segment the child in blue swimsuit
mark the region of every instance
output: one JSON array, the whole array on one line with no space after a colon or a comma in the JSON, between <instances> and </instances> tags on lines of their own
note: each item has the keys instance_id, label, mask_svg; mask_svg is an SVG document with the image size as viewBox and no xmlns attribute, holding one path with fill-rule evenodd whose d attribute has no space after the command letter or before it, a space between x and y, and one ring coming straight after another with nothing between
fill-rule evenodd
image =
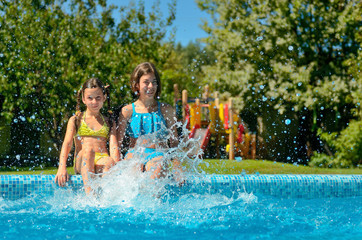
<instances>
[{"instance_id":1,"label":"child in blue swimsuit","mask_svg":"<svg viewBox=\"0 0 362 240\"><path fill-rule=\"evenodd\" d=\"M144 151L140 153L144 158L141 168L142 171L151 171L151 178L154 179L165 176L164 159L164 152L155 149L174 147L178 146L178 139L177 130L175 124L176 118L174 110L171 105L160 103L156 100L159 96L161 91L161 81L157 70L152 63L146 62L138 65L133 72L130 80L132 91L137 99L134 103L128 105L123 107L119 119L119 135L118 139L120 148L123 149L122 143L126 134L130 137L130 149L126 154L124 159L127 160L131 159L135 153L134 147L139 139L144 147ZM157 141L157 143L146 137L151 134L158 139L165 139L165 141ZM178 161L174 160L173 163L174 166L179 166Z\"/></svg>"}]
</instances>

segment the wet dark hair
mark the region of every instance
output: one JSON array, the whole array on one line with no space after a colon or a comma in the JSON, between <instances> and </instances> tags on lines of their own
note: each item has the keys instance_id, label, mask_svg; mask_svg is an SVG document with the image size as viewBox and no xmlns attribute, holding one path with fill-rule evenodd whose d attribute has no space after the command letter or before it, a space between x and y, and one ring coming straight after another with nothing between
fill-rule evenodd
<instances>
[{"instance_id":1,"label":"wet dark hair","mask_svg":"<svg viewBox=\"0 0 362 240\"><path fill-rule=\"evenodd\" d=\"M160 96L161 90L161 82L159 74L156 68L153 63L148 62L144 62L144 63L139 64L134 70L131 75L130 81L131 89L134 98L138 98L139 96L139 89L137 85L139 86L140 80L140 79L143 75L153 73L156 79L157 83L157 88L155 96L156 98Z\"/></svg>"},{"instance_id":2,"label":"wet dark hair","mask_svg":"<svg viewBox=\"0 0 362 240\"><path fill-rule=\"evenodd\" d=\"M77 132L80 125L81 117L81 110L80 108L82 97L84 94L85 89L90 88L101 88L104 95L106 95L107 105L107 116L109 120L110 121L108 121L110 129L112 127L113 115L111 110L110 109L110 101L109 86L104 86L104 84L97 78L90 78L85 82L77 93L76 118L75 121L76 130Z\"/></svg>"}]
</instances>

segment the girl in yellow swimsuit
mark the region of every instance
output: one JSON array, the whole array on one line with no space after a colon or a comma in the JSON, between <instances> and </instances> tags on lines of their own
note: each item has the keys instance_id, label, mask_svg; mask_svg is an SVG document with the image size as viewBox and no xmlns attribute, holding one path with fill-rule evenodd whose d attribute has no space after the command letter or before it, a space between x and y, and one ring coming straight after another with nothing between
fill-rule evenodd
<instances>
[{"instance_id":1,"label":"girl in yellow swimsuit","mask_svg":"<svg viewBox=\"0 0 362 240\"><path fill-rule=\"evenodd\" d=\"M78 92L77 99L77 113L69 119L65 136L60 154L58 171L55 177L55 182L62 187L69 179L69 175L66 168L66 162L74 141L75 145L75 156L74 165L75 173L82 175L85 191L88 194L92 190L89 184L89 173L98 173L107 172L115 163L119 161L119 152L117 144L116 131L115 124L111 117L104 117L100 112L106 99L108 99L108 109L109 107L109 97L108 90L98 78L91 78L84 83L82 87ZM87 108L84 112L80 112L80 103L81 99ZM107 142L109 139L110 157L107 148Z\"/></svg>"}]
</instances>

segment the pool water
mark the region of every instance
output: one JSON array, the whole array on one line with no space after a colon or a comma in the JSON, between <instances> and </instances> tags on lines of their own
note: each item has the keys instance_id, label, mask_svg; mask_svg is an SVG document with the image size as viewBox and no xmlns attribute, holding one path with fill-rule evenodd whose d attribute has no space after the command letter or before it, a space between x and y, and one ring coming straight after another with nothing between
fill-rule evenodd
<instances>
[{"instance_id":1,"label":"pool water","mask_svg":"<svg viewBox=\"0 0 362 240\"><path fill-rule=\"evenodd\" d=\"M24 188L30 189L29 181L33 185L39 182L44 186L52 186L52 191L35 191L12 201L10 196L0 198L0 238L5 239L166 239L327 239L362 239L362 216L361 176L300 176L296 175L286 176L275 175L255 176L248 175L244 176L195 176L199 181L179 187L172 179L167 178L156 181L150 180L149 175L135 170L135 165L125 162L116 166L112 172L93 182L95 193L88 196L80 189L68 187L64 188L57 187L52 183L54 176L41 183L42 176L23 177ZM8 181L2 180L0 188L11 187L18 192L21 187L20 176ZM307 198L302 197L304 192L308 193ZM191 176L185 176L191 181ZM252 190L252 186L259 186Z\"/></svg>"},{"instance_id":2,"label":"pool water","mask_svg":"<svg viewBox=\"0 0 362 240\"><path fill-rule=\"evenodd\" d=\"M172 174L157 181L150 180L149 173L141 173L136 166L140 163L136 161L122 161L113 168L111 172L92 182L93 194L86 196L81 187L80 176L73 176L67 188L56 187L54 183L54 175L22 176L0 176L0 238L5 239L125 239L244 239L362 239L362 176L257 175L218 175L208 176L193 170L185 174L186 184L180 187L172 178ZM197 162L186 159L189 169L196 169ZM167 154L170 158L183 159L184 155L174 156ZM171 154L179 154L176 150Z\"/></svg>"},{"instance_id":3,"label":"pool water","mask_svg":"<svg viewBox=\"0 0 362 240\"><path fill-rule=\"evenodd\" d=\"M74 192L67 189L57 189L52 196L32 195L16 200L0 200L0 238L5 239L329 239L362 239L362 197L305 199L299 198L286 199L269 196L240 193L235 197L227 197L221 194L171 194L165 193L161 196L141 195L136 196L131 202L120 202L112 203L96 197L87 197L81 192Z\"/></svg>"}]
</instances>

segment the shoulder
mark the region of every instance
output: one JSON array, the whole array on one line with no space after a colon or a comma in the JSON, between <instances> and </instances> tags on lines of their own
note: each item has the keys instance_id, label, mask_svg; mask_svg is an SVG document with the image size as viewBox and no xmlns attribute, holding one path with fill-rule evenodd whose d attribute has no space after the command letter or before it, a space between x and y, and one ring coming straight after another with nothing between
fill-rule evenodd
<instances>
[{"instance_id":1,"label":"shoulder","mask_svg":"<svg viewBox=\"0 0 362 240\"><path fill-rule=\"evenodd\" d=\"M167 113L171 112L171 114L174 110L173 108L170 104L166 103L160 103L161 109L161 111Z\"/></svg>"},{"instance_id":2,"label":"shoulder","mask_svg":"<svg viewBox=\"0 0 362 240\"><path fill-rule=\"evenodd\" d=\"M121 114L123 118L129 119L132 115L133 111L132 104L129 104L123 107L121 113L123 114Z\"/></svg>"},{"instance_id":3,"label":"shoulder","mask_svg":"<svg viewBox=\"0 0 362 240\"><path fill-rule=\"evenodd\" d=\"M68 123L68 128L71 127L76 127L76 126L77 118L78 120L81 116L82 115L76 116L78 115L73 115L73 116L69 118Z\"/></svg>"},{"instance_id":4,"label":"shoulder","mask_svg":"<svg viewBox=\"0 0 362 240\"><path fill-rule=\"evenodd\" d=\"M162 110L166 111L171 110L173 110L173 108L170 104L164 103L160 103L161 109Z\"/></svg>"},{"instance_id":5,"label":"shoulder","mask_svg":"<svg viewBox=\"0 0 362 240\"><path fill-rule=\"evenodd\" d=\"M77 115L73 115L73 116L69 118L68 123L75 123L76 120L81 117L81 115L80 113L77 117Z\"/></svg>"},{"instance_id":6,"label":"shoulder","mask_svg":"<svg viewBox=\"0 0 362 240\"><path fill-rule=\"evenodd\" d=\"M167 117L171 117L175 114L175 110L174 109L170 104L164 103L160 103L161 109L162 114Z\"/></svg>"}]
</instances>

